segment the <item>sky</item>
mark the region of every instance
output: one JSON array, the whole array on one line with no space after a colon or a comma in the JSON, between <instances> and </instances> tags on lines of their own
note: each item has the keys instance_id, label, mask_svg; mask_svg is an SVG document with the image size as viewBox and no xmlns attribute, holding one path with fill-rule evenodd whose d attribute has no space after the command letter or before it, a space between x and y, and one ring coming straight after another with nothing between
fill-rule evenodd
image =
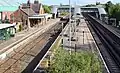
<instances>
[{"instance_id":1,"label":"sky","mask_svg":"<svg viewBox=\"0 0 120 73\"><path fill-rule=\"evenodd\" d=\"M71 0L71 4L75 4L75 1L77 5L82 5L91 4L95 4L97 2L106 3L108 1L112 1L114 3L120 3L120 0ZM5 5L10 6L8 5L13 6L17 6L21 4L21 3L25 3L28 1L26 0L0 0L0 6L7 6ZM69 2L69 0L39 0L42 4L53 5L59 5L60 3L63 4L68 4ZM30 0L32 2L35 0ZM12 2L11 3L11 1L12 1Z\"/></svg>"}]
</instances>

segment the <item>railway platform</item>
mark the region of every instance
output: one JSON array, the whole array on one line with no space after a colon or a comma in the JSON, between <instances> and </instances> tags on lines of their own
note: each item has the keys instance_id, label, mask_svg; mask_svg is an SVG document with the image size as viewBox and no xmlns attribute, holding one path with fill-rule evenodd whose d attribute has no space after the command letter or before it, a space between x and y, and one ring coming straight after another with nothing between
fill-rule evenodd
<instances>
[{"instance_id":1,"label":"railway platform","mask_svg":"<svg viewBox=\"0 0 120 73\"><path fill-rule=\"evenodd\" d=\"M2 44L0 44L0 55L1 53L0 58L1 56L0 61L0 73L21 73L35 57L39 52L42 47L46 42L47 39L45 39L49 37L50 36L45 36L46 34L42 36L39 38L36 37L39 37L41 33L43 33L47 30L53 26L58 22L59 22L60 19L53 19L49 21L48 21L46 25L44 26L34 28L28 31L23 31L19 33L17 33L15 37L7 41ZM26 47L25 45L30 41L31 41L33 42L30 42ZM36 40L37 41L33 41L31 40L35 40L32 38L36 38ZM37 45L37 46L34 45L38 44ZM27 36L29 37L26 37ZM31 39L28 39L29 38ZM22 43L23 42L25 43ZM21 43L23 44L20 44Z\"/></svg>"},{"instance_id":2,"label":"railway platform","mask_svg":"<svg viewBox=\"0 0 120 73\"><path fill-rule=\"evenodd\" d=\"M101 61L101 65L103 72L104 73L108 72L107 69L107 67L102 55L100 51L96 42L94 41L96 41L93 37L93 36L95 33L95 32L90 30L89 27L88 23L86 23L88 22L84 20L86 19L81 19L81 21L77 27L76 25L76 32L73 33L75 34L71 33L71 37L74 37L72 38L71 38L71 42L69 41L70 37L69 33L70 35L70 28L69 27L71 26L69 26L64 30L63 37L63 48L65 48L67 50L71 50L76 52L83 51L88 51L94 53L97 57L98 55L99 60Z\"/></svg>"},{"instance_id":3,"label":"railway platform","mask_svg":"<svg viewBox=\"0 0 120 73\"><path fill-rule=\"evenodd\" d=\"M79 51L83 50L90 51L94 52L94 49L97 48L97 47L94 40L92 35L84 19L81 19L81 21L78 26L77 26L75 30L77 31L73 33L72 31L71 33L71 37L74 37L70 39L72 40L71 41L70 43L69 38L70 34L69 36L70 33L69 30L70 32L69 25L64 32L63 37L63 45L65 49L70 50L70 49L73 50ZM70 44L71 42L71 46Z\"/></svg>"}]
</instances>

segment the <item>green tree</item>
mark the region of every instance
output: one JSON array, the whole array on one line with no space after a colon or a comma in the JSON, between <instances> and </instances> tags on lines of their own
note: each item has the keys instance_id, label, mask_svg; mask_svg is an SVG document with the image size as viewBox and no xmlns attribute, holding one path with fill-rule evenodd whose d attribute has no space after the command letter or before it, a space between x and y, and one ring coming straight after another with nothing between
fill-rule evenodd
<instances>
[{"instance_id":1,"label":"green tree","mask_svg":"<svg viewBox=\"0 0 120 73\"><path fill-rule=\"evenodd\" d=\"M120 22L120 4L119 3L114 5L113 4L110 8L109 13L109 18L116 18L117 22L117 25L119 20Z\"/></svg>"},{"instance_id":2,"label":"green tree","mask_svg":"<svg viewBox=\"0 0 120 73\"><path fill-rule=\"evenodd\" d=\"M108 1L105 5L105 9L108 14L109 16L110 14L110 7L114 4L110 1Z\"/></svg>"},{"instance_id":3,"label":"green tree","mask_svg":"<svg viewBox=\"0 0 120 73\"><path fill-rule=\"evenodd\" d=\"M43 5L43 6L45 13L50 13L51 11L51 7L47 5Z\"/></svg>"},{"instance_id":4,"label":"green tree","mask_svg":"<svg viewBox=\"0 0 120 73\"><path fill-rule=\"evenodd\" d=\"M100 5L101 3L100 2L96 2L96 5Z\"/></svg>"}]
</instances>

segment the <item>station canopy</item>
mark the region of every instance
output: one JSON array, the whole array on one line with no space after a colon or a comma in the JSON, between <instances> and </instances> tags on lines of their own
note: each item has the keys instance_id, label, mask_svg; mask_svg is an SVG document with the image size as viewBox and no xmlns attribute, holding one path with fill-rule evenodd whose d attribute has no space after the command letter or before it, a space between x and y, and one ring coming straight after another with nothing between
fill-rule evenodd
<instances>
[{"instance_id":1,"label":"station canopy","mask_svg":"<svg viewBox=\"0 0 120 73\"><path fill-rule=\"evenodd\" d=\"M52 14L38 14L40 15L37 14L35 15L33 15L29 16L29 19L38 19L45 18L52 17Z\"/></svg>"},{"instance_id":2,"label":"station canopy","mask_svg":"<svg viewBox=\"0 0 120 73\"><path fill-rule=\"evenodd\" d=\"M15 24L0 24L0 30L3 29L15 26Z\"/></svg>"},{"instance_id":3,"label":"station canopy","mask_svg":"<svg viewBox=\"0 0 120 73\"><path fill-rule=\"evenodd\" d=\"M98 8L99 13L102 14L107 14L104 8Z\"/></svg>"}]
</instances>

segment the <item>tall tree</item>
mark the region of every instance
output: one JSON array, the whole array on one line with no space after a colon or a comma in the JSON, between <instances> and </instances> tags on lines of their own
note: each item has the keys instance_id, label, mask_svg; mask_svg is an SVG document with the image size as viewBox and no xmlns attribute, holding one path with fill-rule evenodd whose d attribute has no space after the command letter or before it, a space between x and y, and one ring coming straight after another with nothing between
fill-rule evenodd
<instances>
[{"instance_id":1,"label":"tall tree","mask_svg":"<svg viewBox=\"0 0 120 73\"><path fill-rule=\"evenodd\" d=\"M109 16L110 15L110 11L109 13L110 9L110 7L114 4L110 1L108 1L105 5L105 9Z\"/></svg>"},{"instance_id":2,"label":"tall tree","mask_svg":"<svg viewBox=\"0 0 120 73\"><path fill-rule=\"evenodd\" d=\"M96 5L100 5L100 2L96 2Z\"/></svg>"},{"instance_id":3,"label":"tall tree","mask_svg":"<svg viewBox=\"0 0 120 73\"><path fill-rule=\"evenodd\" d=\"M51 7L46 5L43 5L43 6L45 13L50 13L51 11Z\"/></svg>"}]
</instances>

